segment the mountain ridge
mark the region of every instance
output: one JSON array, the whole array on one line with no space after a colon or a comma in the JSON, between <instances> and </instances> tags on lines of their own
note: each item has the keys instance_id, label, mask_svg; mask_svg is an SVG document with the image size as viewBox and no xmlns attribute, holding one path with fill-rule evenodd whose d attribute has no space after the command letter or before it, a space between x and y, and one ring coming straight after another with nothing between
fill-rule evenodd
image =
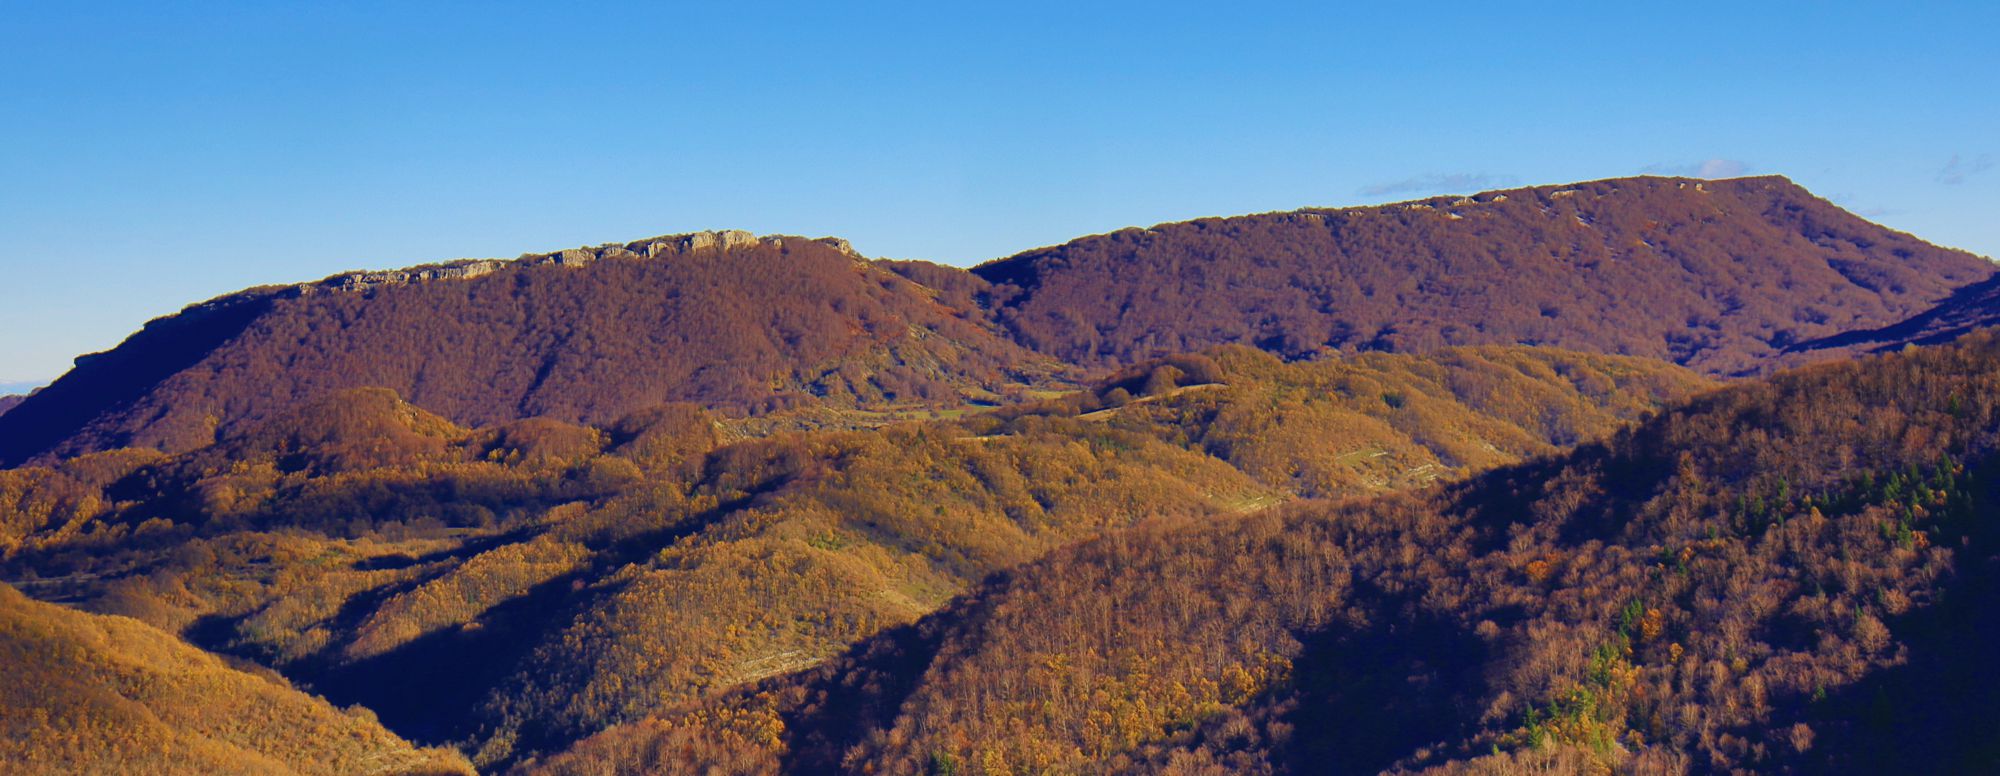
<instances>
[{"instance_id":1,"label":"mountain ridge","mask_svg":"<svg viewBox=\"0 0 2000 776\"><path fill-rule=\"evenodd\" d=\"M864 259L846 239L835 237L808 238L775 234L759 236L744 230L724 229L672 234L621 243L610 243L522 255L514 259L464 258L417 264L399 268L342 271L314 281L258 286L226 294L192 305L189 309L225 302L233 297L272 294L300 296L325 292L360 292L373 288L443 280L470 279L505 270L549 264L579 268L601 259L629 258L657 258L671 251L677 253L714 248L728 249L759 245L781 246L788 240L822 244L859 260Z\"/></svg>"},{"instance_id":2,"label":"mountain ridge","mask_svg":"<svg viewBox=\"0 0 2000 776\"><path fill-rule=\"evenodd\" d=\"M461 422L479 423L541 415L606 422L655 404L689 400L742 414L764 414L804 406L875 409L999 400L1001 393L1063 383L1064 366L1015 346L979 315L940 303L934 292L863 259L843 240L752 236L745 232L701 232L624 244L530 255L520 260L464 260L397 270L348 272L305 283L247 289L156 319L115 349L79 358L76 368L22 403L26 411L0 415L0 465L135 444L180 452L214 440L221 430L335 389L380 384Z\"/></svg>"},{"instance_id":3,"label":"mountain ridge","mask_svg":"<svg viewBox=\"0 0 2000 776\"><path fill-rule=\"evenodd\" d=\"M1245 342L1296 357L1327 350L1429 350L1443 345L1514 341L1664 358L1719 377L1767 371L1776 353L1792 342L1893 323L1996 271L1990 262L1965 252L1941 248L1855 217L1778 175L1719 180L1641 177L1546 185L1349 208L1314 208L1128 228L984 263L970 270L992 284L999 319L1025 344L1074 363L1101 366L1228 342Z\"/></svg>"},{"instance_id":4,"label":"mountain ridge","mask_svg":"<svg viewBox=\"0 0 2000 776\"><path fill-rule=\"evenodd\" d=\"M497 259L464 259L392 270L365 270L222 295L153 321L114 350L79 357L74 370L0 418L0 465L130 445L182 451L214 440L222 430L336 388L382 385L458 422L479 424L539 415L601 423L658 402L691 401L757 421L744 428L778 429L900 411L998 404L1125 364L1226 344L1250 344L1288 358L1340 357L1367 351L1426 352L1450 345L1524 344L1660 358L1718 377L1754 374L1834 352L1800 345L1895 325L1996 272L1991 262L1868 223L1779 176L1713 180L1646 176L1519 188L1342 208L1312 208L1121 229L960 269L918 261L868 261L842 239L697 232Z\"/></svg>"}]
</instances>

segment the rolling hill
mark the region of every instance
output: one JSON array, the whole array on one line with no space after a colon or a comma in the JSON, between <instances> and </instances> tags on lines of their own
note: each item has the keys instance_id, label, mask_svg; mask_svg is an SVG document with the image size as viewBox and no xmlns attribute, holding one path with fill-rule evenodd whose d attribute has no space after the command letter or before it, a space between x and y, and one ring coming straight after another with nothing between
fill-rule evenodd
<instances>
[{"instance_id":1,"label":"rolling hill","mask_svg":"<svg viewBox=\"0 0 2000 776\"><path fill-rule=\"evenodd\" d=\"M0 709L0 769L12 774L139 773L345 774L364 773L422 775L471 774L470 765L454 751L415 748L382 728L364 709L342 710L295 690L277 677L239 670L158 630L127 618L87 614L64 607L30 600L11 587L0 587Z\"/></svg>"},{"instance_id":2,"label":"rolling hill","mask_svg":"<svg viewBox=\"0 0 2000 776\"><path fill-rule=\"evenodd\" d=\"M262 663L339 703L366 705L397 733L430 744L453 743L487 766L562 746L609 726L835 656L857 640L912 622L988 577L1070 543L1144 522L1252 513L1300 497L1349 497L1414 488L1555 451L1577 439L1610 432L1668 402L1710 388L1708 380L1663 363L1543 349L1490 347L1293 364L1237 346L1140 365L1085 392L976 414L862 431L829 430L726 442L713 415L690 405L667 405L600 428L538 418L469 430L379 389L351 389L275 414L208 447L173 456L129 449L76 457L56 466L0 470L0 575L40 598L137 618L207 648Z\"/></svg>"},{"instance_id":3,"label":"rolling hill","mask_svg":"<svg viewBox=\"0 0 2000 776\"><path fill-rule=\"evenodd\" d=\"M1344 504L1306 502L1242 517L1148 524L1075 546L1003 574L913 626L887 631L822 666L603 732L565 754L521 767L526 773L1005 773L1012 772L1221 773L1990 772L2000 761L1991 731L2000 714L1989 648L2000 630L1991 602L2000 589L2000 536L1991 519L2000 479L2000 338L1984 333L1952 346L1800 370L1702 395L1603 442L1436 489Z\"/></svg>"}]
</instances>

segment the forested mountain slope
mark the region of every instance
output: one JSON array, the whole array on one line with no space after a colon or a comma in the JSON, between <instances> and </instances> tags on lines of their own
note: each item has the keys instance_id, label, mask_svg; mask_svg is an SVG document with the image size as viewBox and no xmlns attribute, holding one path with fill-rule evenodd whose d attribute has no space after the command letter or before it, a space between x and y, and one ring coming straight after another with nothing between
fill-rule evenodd
<instances>
[{"instance_id":1,"label":"forested mountain slope","mask_svg":"<svg viewBox=\"0 0 2000 776\"><path fill-rule=\"evenodd\" d=\"M1381 206L1206 219L1089 237L963 270L920 262L864 261L838 240L703 233L537 255L510 262L472 260L242 291L155 321L114 350L80 358L75 369L0 418L0 466L133 445L178 452L207 444L248 422L344 388L381 386L458 423L480 425L534 416L598 424L664 401L690 401L734 417L757 417L753 431L875 423L881 411L989 405L1141 360L1231 343L1253 345L1289 358L1373 350L1421 353L1456 344L1527 344L1666 359L1714 376L1753 374L1793 360L1783 352L1799 343L1892 325L1993 274L1989 262L1872 225L1776 177L1717 181L1659 178L1619 179Z\"/></svg>"},{"instance_id":2,"label":"forested mountain slope","mask_svg":"<svg viewBox=\"0 0 2000 776\"><path fill-rule=\"evenodd\" d=\"M0 465L133 445L178 452L208 444L244 424L344 388L385 387L455 422L481 425L535 416L603 424L636 410L670 401L688 401L736 415L812 406L884 408L905 405L959 405L1046 381L1060 366L1010 342L978 312L940 304L937 293L853 255L841 242L727 232L689 235L499 261L472 261L386 272L351 273L304 285L255 289L204 303L151 323L113 351L80 358L75 369L0 418Z\"/></svg>"},{"instance_id":3,"label":"forested mountain slope","mask_svg":"<svg viewBox=\"0 0 2000 776\"><path fill-rule=\"evenodd\" d=\"M1718 377L1759 372L1792 343L1896 322L1993 273L1991 263L1965 252L1940 248L1860 219L1779 176L1712 181L1643 177L1520 189L1389 205L1204 219L1099 235L981 265L972 271L991 284L1000 319L1022 343L1075 363L1100 367L1231 342L1253 344L1289 356L1327 349L1421 352L1456 344L1536 344L1666 359Z\"/></svg>"},{"instance_id":4,"label":"forested mountain slope","mask_svg":"<svg viewBox=\"0 0 2000 776\"><path fill-rule=\"evenodd\" d=\"M1432 490L1344 504L1304 503L1235 518L1146 524L1073 547L1004 574L912 627L893 629L819 668L609 731L524 771L561 774L707 770L711 773L1443 773L1972 773L2000 768L2000 687L1989 657L2000 632L2000 535L1993 520L2000 483L2000 340L1987 333L1955 345L1800 370L1702 395L1608 441Z\"/></svg>"},{"instance_id":5,"label":"forested mountain slope","mask_svg":"<svg viewBox=\"0 0 2000 776\"><path fill-rule=\"evenodd\" d=\"M241 671L154 628L128 618L94 615L27 599L11 587L0 585L0 709L0 770L10 774L147 773L334 774L470 774L470 764L450 750L418 750L382 728L365 709L340 710L291 688L282 679Z\"/></svg>"},{"instance_id":6,"label":"forested mountain slope","mask_svg":"<svg viewBox=\"0 0 2000 776\"><path fill-rule=\"evenodd\" d=\"M426 743L453 742L485 764L503 764L672 706L821 661L872 635L916 620L995 572L1029 562L1051 549L1144 521L1201 520L1255 511L1301 496L1343 497L1418 486L1545 452L1616 428L1710 383L1660 362L1540 349L1495 347L1288 364L1248 347L1181 356L1136 367L1085 393L952 419L858 431L791 433L728 444L711 414L691 405L665 405L599 428L539 418L468 430L379 389L350 390L290 409L188 454L119 450L0 472L0 574L40 598L136 617L219 651L254 659L341 703L365 703L398 733Z\"/></svg>"}]
</instances>

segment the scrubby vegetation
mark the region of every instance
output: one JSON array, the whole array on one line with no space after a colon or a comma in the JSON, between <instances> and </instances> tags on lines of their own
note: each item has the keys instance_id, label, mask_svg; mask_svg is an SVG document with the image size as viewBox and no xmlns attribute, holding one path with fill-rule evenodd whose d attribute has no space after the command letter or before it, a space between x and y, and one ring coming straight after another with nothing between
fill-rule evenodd
<instances>
[{"instance_id":1,"label":"scrubby vegetation","mask_svg":"<svg viewBox=\"0 0 2000 776\"><path fill-rule=\"evenodd\" d=\"M5 575L36 596L143 619L209 648L267 664L339 702L366 704L395 730L421 741L456 743L483 764L503 764L675 706L824 661L862 639L911 623L991 575L1068 544L1143 522L1196 521L1257 511L1298 497L1344 497L1419 486L1555 449L1578 435L1602 434L1709 383L1669 364L1546 350L1501 347L1292 365L1245 347L1143 363L1086 391L973 415L859 431L820 431L730 442L719 419L688 404L649 408L599 428L539 418L468 430L379 389L353 389L298 407L201 449L174 456L121 450L0 473L9 522Z\"/></svg>"},{"instance_id":2,"label":"scrubby vegetation","mask_svg":"<svg viewBox=\"0 0 2000 776\"><path fill-rule=\"evenodd\" d=\"M1004 574L916 625L890 630L819 668L609 730L525 771L551 773L634 773L654 769L718 772L1024 773L1029 772L1235 773L1844 772L1986 772L2000 765L1990 730L2000 714L1988 653L2000 626L1989 605L2000 584L1993 514L2000 488L2000 338L1984 334L1960 345L1814 368L1707 394L1609 440L1437 489L1342 504L1307 502L1239 517L1145 523L1062 551Z\"/></svg>"}]
</instances>

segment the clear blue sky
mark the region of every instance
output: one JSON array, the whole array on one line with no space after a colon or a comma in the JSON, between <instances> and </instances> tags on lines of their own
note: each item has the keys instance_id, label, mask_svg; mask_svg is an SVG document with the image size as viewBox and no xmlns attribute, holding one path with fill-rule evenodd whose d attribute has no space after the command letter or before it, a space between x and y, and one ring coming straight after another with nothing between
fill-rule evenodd
<instances>
[{"instance_id":1,"label":"clear blue sky","mask_svg":"<svg viewBox=\"0 0 2000 776\"><path fill-rule=\"evenodd\" d=\"M969 264L1088 233L1199 216L1405 199L1435 193L1656 172L1781 173L1883 224L1987 255L2000 254L2000 3L1661 3L1641 11L1626 3L1090 4L633 3L0 3L0 382L53 379L77 353L110 348L147 319L240 287L466 256L500 256L708 228L845 236L866 254Z\"/></svg>"}]
</instances>

